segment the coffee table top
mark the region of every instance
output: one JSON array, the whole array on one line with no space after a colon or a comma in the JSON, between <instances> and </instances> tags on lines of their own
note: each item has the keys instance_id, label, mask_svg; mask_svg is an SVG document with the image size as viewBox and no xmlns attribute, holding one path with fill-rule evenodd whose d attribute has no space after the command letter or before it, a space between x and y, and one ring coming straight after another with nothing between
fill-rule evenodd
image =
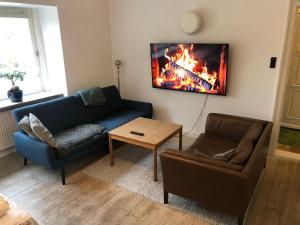
<instances>
[{"instance_id":1,"label":"coffee table top","mask_svg":"<svg viewBox=\"0 0 300 225\"><path fill-rule=\"evenodd\" d=\"M109 132L110 135L116 136L133 140L157 146L176 133L181 129L182 129L182 125L175 124L173 123L139 117L139 118L135 119ZM130 131L135 131L139 132L144 133L144 136L135 135L130 133Z\"/></svg>"}]
</instances>

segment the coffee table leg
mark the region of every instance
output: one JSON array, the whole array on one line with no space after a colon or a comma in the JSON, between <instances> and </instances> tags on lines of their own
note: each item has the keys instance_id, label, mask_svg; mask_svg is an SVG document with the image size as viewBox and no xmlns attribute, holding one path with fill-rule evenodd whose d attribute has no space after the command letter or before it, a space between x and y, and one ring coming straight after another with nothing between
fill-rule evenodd
<instances>
[{"instance_id":1,"label":"coffee table leg","mask_svg":"<svg viewBox=\"0 0 300 225\"><path fill-rule=\"evenodd\" d=\"M114 166L114 162L113 149L113 145L111 136L109 134L109 143L110 157L110 165L113 166Z\"/></svg>"},{"instance_id":2,"label":"coffee table leg","mask_svg":"<svg viewBox=\"0 0 300 225\"><path fill-rule=\"evenodd\" d=\"M181 152L182 148L182 135L183 131L182 133L182 127L179 131L179 149Z\"/></svg>"},{"instance_id":3,"label":"coffee table leg","mask_svg":"<svg viewBox=\"0 0 300 225\"><path fill-rule=\"evenodd\" d=\"M153 166L154 180L156 183L157 179L157 147L154 147L153 152Z\"/></svg>"}]
</instances>

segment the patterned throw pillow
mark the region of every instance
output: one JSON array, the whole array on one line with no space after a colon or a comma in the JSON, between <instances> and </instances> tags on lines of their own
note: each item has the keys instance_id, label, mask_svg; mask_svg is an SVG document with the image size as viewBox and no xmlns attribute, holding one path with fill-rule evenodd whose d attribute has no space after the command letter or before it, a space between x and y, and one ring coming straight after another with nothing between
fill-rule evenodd
<instances>
[{"instance_id":1,"label":"patterned throw pillow","mask_svg":"<svg viewBox=\"0 0 300 225\"><path fill-rule=\"evenodd\" d=\"M32 130L30 125L30 121L28 116L27 115L25 116L20 120L18 124L21 129L28 135L31 137L36 138L37 138L37 137Z\"/></svg>"},{"instance_id":2,"label":"patterned throw pillow","mask_svg":"<svg viewBox=\"0 0 300 225\"><path fill-rule=\"evenodd\" d=\"M59 148L59 147L50 131L46 128L40 120L34 115L30 113L29 116L30 124L31 128L34 133L41 141L45 142L54 148Z\"/></svg>"}]
</instances>

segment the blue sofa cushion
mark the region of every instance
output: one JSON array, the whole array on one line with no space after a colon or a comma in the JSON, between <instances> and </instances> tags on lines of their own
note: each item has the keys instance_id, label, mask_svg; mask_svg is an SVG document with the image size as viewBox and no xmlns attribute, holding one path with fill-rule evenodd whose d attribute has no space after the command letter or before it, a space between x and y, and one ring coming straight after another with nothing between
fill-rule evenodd
<instances>
[{"instance_id":1,"label":"blue sofa cushion","mask_svg":"<svg viewBox=\"0 0 300 225\"><path fill-rule=\"evenodd\" d=\"M99 124L103 126L109 131L118 127L138 117L143 117L147 116L147 113L145 112L134 110L124 110L109 116L105 117L97 122Z\"/></svg>"},{"instance_id":2,"label":"blue sofa cushion","mask_svg":"<svg viewBox=\"0 0 300 225\"><path fill-rule=\"evenodd\" d=\"M117 88L114 86L110 86L102 89L106 99L106 103L102 105L96 106L85 106L80 96L75 96L77 99L78 104L79 104L82 109L83 113L83 123L93 123L101 118L115 113L123 109L123 103Z\"/></svg>"},{"instance_id":3,"label":"blue sofa cushion","mask_svg":"<svg viewBox=\"0 0 300 225\"><path fill-rule=\"evenodd\" d=\"M144 102L131 100L125 99L122 100L123 104L123 110L129 110L145 112L146 113L145 116L147 118L152 118L153 112L153 107L151 103Z\"/></svg>"},{"instance_id":4,"label":"blue sofa cushion","mask_svg":"<svg viewBox=\"0 0 300 225\"><path fill-rule=\"evenodd\" d=\"M33 105L28 106L13 110L13 115L18 123L25 115L29 115L31 113L38 117L45 126L49 129L52 134L55 134L63 130L69 129L83 123L82 121L83 115L83 110L77 100L73 95L69 97L65 97L45 102Z\"/></svg>"}]
</instances>

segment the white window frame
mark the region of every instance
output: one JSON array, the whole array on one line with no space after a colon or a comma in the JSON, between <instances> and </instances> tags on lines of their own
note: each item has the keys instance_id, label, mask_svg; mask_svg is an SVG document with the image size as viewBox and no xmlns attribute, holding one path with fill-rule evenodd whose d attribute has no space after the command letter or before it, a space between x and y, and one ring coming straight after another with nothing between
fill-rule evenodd
<instances>
[{"instance_id":1,"label":"white window frame","mask_svg":"<svg viewBox=\"0 0 300 225\"><path fill-rule=\"evenodd\" d=\"M31 38L33 48L35 57L36 63L39 69L40 73L39 75L41 83L41 89L36 91L32 93L27 93L26 95L36 94L38 93L50 91L50 89L46 82L48 78L48 72L45 52L44 49L43 39L41 33L39 21L38 17L34 11L34 10L30 9L16 8L12 8L0 7L0 17L15 18L27 18L28 20ZM7 100L7 98L3 98L5 99L0 99L0 101L3 100Z\"/></svg>"}]
</instances>

